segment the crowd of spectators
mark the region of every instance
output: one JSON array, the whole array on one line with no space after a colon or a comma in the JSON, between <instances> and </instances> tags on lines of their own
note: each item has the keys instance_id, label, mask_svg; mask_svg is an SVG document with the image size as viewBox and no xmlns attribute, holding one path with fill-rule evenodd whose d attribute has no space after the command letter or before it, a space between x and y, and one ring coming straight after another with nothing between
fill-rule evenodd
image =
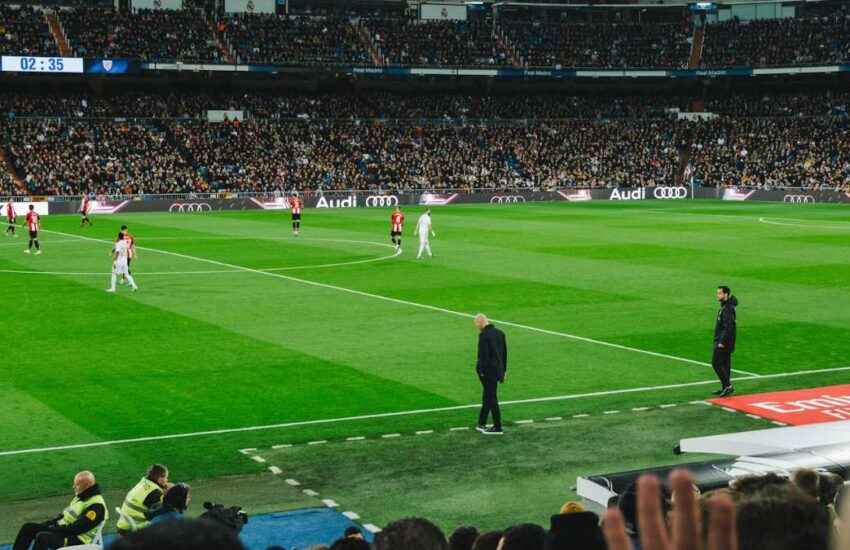
<instances>
[{"instance_id":1,"label":"crowd of spectators","mask_svg":"<svg viewBox=\"0 0 850 550\"><path fill-rule=\"evenodd\" d=\"M848 550L850 544L847 493L840 475L799 469L789 477L776 474L738 478L722 488L701 493L691 474L684 470L677 470L665 481L645 474L608 503L607 509L601 517L578 502L567 502L557 514L552 515L546 527L533 523L519 523L497 530L482 532L470 525L457 528L447 537L440 527L425 518L410 517L389 523L368 542L358 527L350 527L329 545L312 546L308 550L577 550L675 550L707 548L714 550ZM141 529L117 540L110 548L117 550L245 550L237 535L242 526L208 516L201 520L179 518ZM286 550L278 545L267 550Z\"/></svg>"},{"instance_id":2,"label":"crowd of spectators","mask_svg":"<svg viewBox=\"0 0 850 550\"><path fill-rule=\"evenodd\" d=\"M76 7L59 10L59 18L74 55L86 57L137 57L146 60L174 60L216 62L226 59L216 41L216 31L223 40L223 46L240 63L279 64L313 66L327 64L373 64L371 49L376 47L380 61L387 65L417 65L447 67L470 66L584 67L591 68L680 68L687 64L691 46L692 22L684 14L680 22L642 21L581 21L569 12L546 16L524 11L505 12L495 22L491 13L470 11L467 20L422 20L388 9L364 8L352 11L318 10L291 15L244 13L223 17L214 28L200 9L127 11L101 6ZM846 63L850 60L850 6L846 4L801 13L799 17L746 21L736 19L707 25L702 62L703 67L751 66L758 67ZM57 48L42 12L36 8L0 6L0 53L56 55Z\"/></svg>"},{"instance_id":3,"label":"crowd of spectators","mask_svg":"<svg viewBox=\"0 0 850 550\"><path fill-rule=\"evenodd\" d=\"M850 59L850 5L845 5L826 14L816 16L766 20L740 21L736 19L707 26L702 65L711 68L735 66L763 67L848 63Z\"/></svg>"},{"instance_id":4,"label":"crowd of spectators","mask_svg":"<svg viewBox=\"0 0 850 550\"><path fill-rule=\"evenodd\" d=\"M499 43L494 33L492 17L483 15L471 16L465 21L421 20L403 17L366 19L363 24L369 29L373 42L378 48L384 65L419 65L452 67L465 66L496 66L511 65L512 61L503 45Z\"/></svg>"},{"instance_id":5,"label":"crowd of spectators","mask_svg":"<svg viewBox=\"0 0 850 550\"><path fill-rule=\"evenodd\" d=\"M513 20L505 18L499 22L510 41L517 49L523 65L531 67L579 67L611 69L616 68L680 68L687 64L690 50L690 28L687 24L633 23L588 23L554 22L524 19Z\"/></svg>"},{"instance_id":6,"label":"crowd of spectators","mask_svg":"<svg viewBox=\"0 0 850 550\"><path fill-rule=\"evenodd\" d=\"M205 189L203 181L194 174L191 164L169 140L167 133L152 126L119 122L93 122L36 120L11 122L5 125L3 140L14 169L23 179L29 193L39 195L73 195L81 192L142 194L149 193L173 193Z\"/></svg>"},{"instance_id":7,"label":"crowd of spectators","mask_svg":"<svg viewBox=\"0 0 850 550\"><path fill-rule=\"evenodd\" d=\"M269 14L238 14L219 21L219 29L238 63L309 65L340 64L371 64L370 54L363 46L355 26L356 22L345 17L333 16L328 17L292 16Z\"/></svg>"},{"instance_id":8,"label":"crowd of spectators","mask_svg":"<svg viewBox=\"0 0 850 550\"><path fill-rule=\"evenodd\" d=\"M795 187L845 189L850 185L850 118L846 114L847 94L727 98L716 107L729 111L703 120L681 120L670 110L677 98L660 99L544 96L397 96L381 93L358 100L346 95L232 96L131 95L132 103L119 98L96 99L78 95L18 101L18 94L0 94L0 111L14 105L16 116L5 115L4 142L15 170L33 193L75 194L82 189L114 193L156 193L196 191L202 189L265 192L294 189L367 190L462 189L492 187L552 189L559 187L615 187L669 185L677 179L689 147L695 178L707 185L743 185L762 188ZM210 122L202 114L206 105L242 109L253 115L242 121ZM156 119L118 118L145 114L159 115ZM65 115L62 121L43 117Z\"/></svg>"},{"instance_id":9,"label":"crowd of spectators","mask_svg":"<svg viewBox=\"0 0 850 550\"><path fill-rule=\"evenodd\" d=\"M14 7L0 3L0 54L7 55L42 55L47 56L58 55L58 48L52 36L43 12L39 9L25 6Z\"/></svg>"},{"instance_id":10,"label":"crowd of spectators","mask_svg":"<svg viewBox=\"0 0 850 550\"><path fill-rule=\"evenodd\" d=\"M98 57L109 58L118 57L139 58L152 61L163 60L203 61L218 62L221 57L210 28L202 12L194 10L139 10L135 12L120 11L110 8L97 7L93 8L79 8L60 12L60 18L67 39L75 55L82 57Z\"/></svg>"},{"instance_id":11,"label":"crowd of spectators","mask_svg":"<svg viewBox=\"0 0 850 550\"><path fill-rule=\"evenodd\" d=\"M720 118L691 127L694 136L692 153L696 178L715 185L740 186L768 189L799 187L810 189L831 189L850 190L850 120L834 118L811 118L803 119L787 118Z\"/></svg>"},{"instance_id":12,"label":"crowd of spectators","mask_svg":"<svg viewBox=\"0 0 850 550\"><path fill-rule=\"evenodd\" d=\"M104 97L81 93L36 95L24 93L0 92L0 116L10 117L33 116L63 116L75 118L120 117L155 118L205 118L207 109L243 110L256 119L367 119L384 118L413 120L426 119L554 119L655 118L668 116L666 110L687 107L687 98L671 96L572 96L559 94L499 95L476 95L439 93L414 95L373 91L364 91L356 94L328 93L275 95L259 93L183 93L151 94L133 93ZM731 109L737 103L730 99Z\"/></svg>"}]
</instances>

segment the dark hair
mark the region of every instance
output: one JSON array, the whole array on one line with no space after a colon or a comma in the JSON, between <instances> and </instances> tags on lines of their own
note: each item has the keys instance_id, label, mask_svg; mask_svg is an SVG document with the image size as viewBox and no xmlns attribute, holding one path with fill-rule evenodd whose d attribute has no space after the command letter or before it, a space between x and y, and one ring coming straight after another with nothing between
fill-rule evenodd
<instances>
[{"instance_id":1,"label":"dark hair","mask_svg":"<svg viewBox=\"0 0 850 550\"><path fill-rule=\"evenodd\" d=\"M764 475L755 475L747 476L733 480L730 484L730 488L734 491L746 495L758 492L772 486L782 486L789 485L790 481L787 478L772 472Z\"/></svg>"},{"instance_id":2,"label":"dark hair","mask_svg":"<svg viewBox=\"0 0 850 550\"><path fill-rule=\"evenodd\" d=\"M471 550L479 534L477 528L470 526L460 526L450 536L448 541L450 550Z\"/></svg>"},{"instance_id":3,"label":"dark hair","mask_svg":"<svg viewBox=\"0 0 850 550\"><path fill-rule=\"evenodd\" d=\"M278 545L274 545L267 547L266 550L287 550L283 547Z\"/></svg>"},{"instance_id":4,"label":"dark hair","mask_svg":"<svg viewBox=\"0 0 850 550\"><path fill-rule=\"evenodd\" d=\"M731 295L731 290L728 286L722 285L718 286L719 291L720 290L725 294L727 295Z\"/></svg>"},{"instance_id":5,"label":"dark hair","mask_svg":"<svg viewBox=\"0 0 850 550\"><path fill-rule=\"evenodd\" d=\"M30 204L29 206L29 210L34 210L34 205Z\"/></svg>"},{"instance_id":6,"label":"dark hair","mask_svg":"<svg viewBox=\"0 0 850 550\"><path fill-rule=\"evenodd\" d=\"M545 542L546 532L541 526L530 523L526 523L511 527L505 531L502 537L503 544L502 550L543 550Z\"/></svg>"},{"instance_id":7,"label":"dark hair","mask_svg":"<svg viewBox=\"0 0 850 550\"><path fill-rule=\"evenodd\" d=\"M180 512L184 512L187 507L187 500L190 490L190 486L184 483L178 483L169 488L165 493L163 499L162 504Z\"/></svg>"},{"instance_id":8,"label":"dark hair","mask_svg":"<svg viewBox=\"0 0 850 550\"><path fill-rule=\"evenodd\" d=\"M348 537L354 535L358 535L362 534L360 529L358 527L354 526L350 526L345 529L343 537Z\"/></svg>"},{"instance_id":9,"label":"dark hair","mask_svg":"<svg viewBox=\"0 0 850 550\"><path fill-rule=\"evenodd\" d=\"M498 546L503 534L503 531L491 531L479 535L474 544L471 550L497 550Z\"/></svg>"},{"instance_id":10,"label":"dark hair","mask_svg":"<svg viewBox=\"0 0 850 550\"><path fill-rule=\"evenodd\" d=\"M345 537L337 540L331 545L330 550L370 550L370 544L366 541L362 539L350 537Z\"/></svg>"},{"instance_id":11,"label":"dark hair","mask_svg":"<svg viewBox=\"0 0 850 550\"><path fill-rule=\"evenodd\" d=\"M128 229L128 226L126 225L122 225L120 229L123 231L124 230Z\"/></svg>"},{"instance_id":12,"label":"dark hair","mask_svg":"<svg viewBox=\"0 0 850 550\"><path fill-rule=\"evenodd\" d=\"M156 524L131 533L125 537L121 537L109 546L109 550L246 550L235 533L215 523L202 520L188 520L175 521Z\"/></svg>"},{"instance_id":13,"label":"dark hair","mask_svg":"<svg viewBox=\"0 0 850 550\"><path fill-rule=\"evenodd\" d=\"M375 550L448 550L448 545L444 534L436 525L423 518L406 518L391 523L375 536L374 543Z\"/></svg>"},{"instance_id":14,"label":"dark hair","mask_svg":"<svg viewBox=\"0 0 850 550\"><path fill-rule=\"evenodd\" d=\"M154 464L149 467L146 476L149 480L154 481L159 478L167 474L168 470L166 466L161 464ZM121 236L119 233L119 239Z\"/></svg>"},{"instance_id":15,"label":"dark hair","mask_svg":"<svg viewBox=\"0 0 850 550\"><path fill-rule=\"evenodd\" d=\"M819 496L819 482L820 480L817 472L810 469L802 469L795 471L792 475L792 480L797 487L805 493L813 498L817 499Z\"/></svg>"},{"instance_id":16,"label":"dark hair","mask_svg":"<svg viewBox=\"0 0 850 550\"><path fill-rule=\"evenodd\" d=\"M762 550L768 548L775 550L828 550L830 543L830 526L828 512L818 501L804 493L791 483L783 485L772 485L743 497L737 504L737 523L740 550Z\"/></svg>"},{"instance_id":17,"label":"dark hair","mask_svg":"<svg viewBox=\"0 0 850 550\"><path fill-rule=\"evenodd\" d=\"M844 480L840 475L828 472L820 474L819 491L819 499L823 505L828 505L833 504L836 495L842 487Z\"/></svg>"}]
</instances>

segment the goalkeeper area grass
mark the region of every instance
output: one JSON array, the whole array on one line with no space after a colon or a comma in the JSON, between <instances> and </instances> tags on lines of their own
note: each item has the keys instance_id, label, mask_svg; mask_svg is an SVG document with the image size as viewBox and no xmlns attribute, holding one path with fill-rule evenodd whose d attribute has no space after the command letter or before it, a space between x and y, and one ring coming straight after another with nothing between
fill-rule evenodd
<instances>
[{"instance_id":1,"label":"goalkeeper area grass","mask_svg":"<svg viewBox=\"0 0 850 550\"><path fill-rule=\"evenodd\" d=\"M25 255L26 237L0 239L0 287L6 307L0 386L0 541L10 541L22 521L53 517L70 498L73 473L92 469L114 507L152 462L168 464L173 480L195 484L194 501L221 500L258 512L321 504L327 498L376 525L411 514L425 515L449 529L466 522L490 529L526 520L542 523L574 494L575 476L699 459L670 453L680 438L771 427L772 423L698 403L719 386L709 365L718 285L728 284L739 299L735 384L738 394L844 383L850 374L850 213L844 205L649 201L629 203L459 205L433 209L433 258L417 260L413 226L422 208L408 207L402 255L396 257L390 242L388 209L305 210L300 237L291 236L288 212L249 212L96 216L93 227L80 228L77 216L45 216L42 221L42 256ZM477 335L471 316L485 312L508 335L509 373L499 392L507 435L492 438L474 433L481 388L474 371ZM111 244L123 223L137 239L138 255L132 267L141 291L108 294Z\"/></svg>"}]
</instances>

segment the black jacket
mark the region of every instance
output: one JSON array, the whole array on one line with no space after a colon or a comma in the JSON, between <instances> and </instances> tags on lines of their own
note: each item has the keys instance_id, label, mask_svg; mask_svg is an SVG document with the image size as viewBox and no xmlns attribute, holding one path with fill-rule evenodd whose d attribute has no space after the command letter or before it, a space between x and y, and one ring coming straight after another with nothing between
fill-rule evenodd
<instances>
[{"instance_id":1,"label":"black jacket","mask_svg":"<svg viewBox=\"0 0 850 550\"><path fill-rule=\"evenodd\" d=\"M714 342L715 346L722 344L724 349L730 353L734 351L736 340L736 312L735 308L739 302L733 294L727 301L721 303L721 307L717 315L714 334Z\"/></svg>"},{"instance_id":2,"label":"black jacket","mask_svg":"<svg viewBox=\"0 0 850 550\"><path fill-rule=\"evenodd\" d=\"M503 381L507 368L507 352L506 341L504 333L492 325L488 325L480 332L478 342L478 353L476 369L479 377L487 379Z\"/></svg>"},{"instance_id":3,"label":"black jacket","mask_svg":"<svg viewBox=\"0 0 850 550\"><path fill-rule=\"evenodd\" d=\"M55 523L61 516L55 520L49 530L53 532L61 534L67 537L76 536L80 535L89 531L104 521L106 510L102 504L95 503L87 507L73 523L65 526L60 526ZM81 500L85 500L102 493L99 486L95 484L78 495Z\"/></svg>"}]
</instances>

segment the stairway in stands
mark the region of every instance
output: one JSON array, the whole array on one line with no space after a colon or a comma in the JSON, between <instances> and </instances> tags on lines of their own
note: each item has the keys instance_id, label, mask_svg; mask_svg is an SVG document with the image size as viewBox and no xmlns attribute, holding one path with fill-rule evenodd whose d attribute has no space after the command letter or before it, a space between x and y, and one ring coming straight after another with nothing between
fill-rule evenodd
<instances>
[{"instance_id":1,"label":"stairway in stands","mask_svg":"<svg viewBox=\"0 0 850 550\"><path fill-rule=\"evenodd\" d=\"M705 17L700 15L701 18L696 20L694 30L692 37L691 49L687 66L688 69L694 70L700 67L704 47L706 30ZM679 161L675 175L675 185L682 185L686 183L685 181L688 174L688 167L691 161L692 139L689 135L687 140L680 151ZM702 112L704 107L702 100L692 100L690 107L689 112Z\"/></svg>"},{"instance_id":2,"label":"stairway in stands","mask_svg":"<svg viewBox=\"0 0 850 550\"><path fill-rule=\"evenodd\" d=\"M220 52L222 61L229 64L234 64L236 60L233 54L233 50L229 46L224 35L224 33L219 30L217 21L213 18L207 15L204 16L212 33L215 44L219 52Z\"/></svg>"},{"instance_id":3,"label":"stairway in stands","mask_svg":"<svg viewBox=\"0 0 850 550\"><path fill-rule=\"evenodd\" d=\"M364 46L369 53L374 66L380 66L384 65L384 59L379 48L375 42L373 35L366 26L360 23L351 22L361 41L361 45Z\"/></svg>"},{"instance_id":4,"label":"stairway in stands","mask_svg":"<svg viewBox=\"0 0 850 550\"><path fill-rule=\"evenodd\" d=\"M49 11L51 12L45 12L45 17L54 40L58 47L60 54L64 57L72 57L72 52L60 22L58 16L55 12Z\"/></svg>"},{"instance_id":5,"label":"stairway in stands","mask_svg":"<svg viewBox=\"0 0 850 550\"><path fill-rule=\"evenodd\" d=\"M22 195L26 195L27 193L26 185L19 175L14 169L11 160L11 156L1 144L0 146L0 172L8 174L14 184L17 191Z\"/></svg>"}]
</instances>

